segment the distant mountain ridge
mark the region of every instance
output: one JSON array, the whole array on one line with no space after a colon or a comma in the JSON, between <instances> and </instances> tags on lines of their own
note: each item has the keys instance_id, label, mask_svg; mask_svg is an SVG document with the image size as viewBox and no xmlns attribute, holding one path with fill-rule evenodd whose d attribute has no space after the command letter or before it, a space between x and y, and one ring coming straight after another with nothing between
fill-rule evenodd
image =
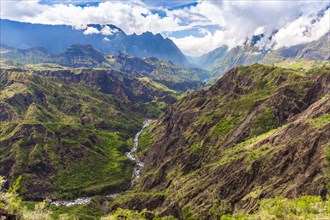
<instances>
[{"instance_id":1,"label":"distant mountain ridge","mask_svg":"<svg viewBox=\"0 0 330 220\"><path fill-rule=\"evenodd\" d=\"M202 68L210 69L213 73L214 76L220 76L230 69L238 65L250 65L257 62L264 64L269 64L279 62L290 59L295 60L330 60L330 35L329 31L326 35L315 41L309 43L296 45L289 47L285 47L275 50L260 50L256 45L256 44L260 38L253 38L252 42L247 42L242 46L238 46L230 49L226 46L222 46L214 50L195 59L195 63Z\"/></svg>"},{"instance_id":2,"label":"distant mountain ridge","mask_svg":"<svg viewBox=\"0 0 330 220\"><path fill-rule=\"evenodd\" d=\"M5 44L9 46L22 49L26 49L34 47L44 47L52 53L61 54L70 46L76 44L89 44L101 52L109 54L117 54L119 51L124 52L133 56L144 57L154 56L160 59L168 60L178 64L185 65L187 64L187 59L177 46L168 38L164 39L159 33L155 35L149 32L138 35L134 34L128 35L121 29L113 25L87 25L85 29L72 27L67 25L50 25L26 23L8 20L4 19L0 19L1 25L1 43Z\"/></svg>"},{"instance_id":3,"label":"distant mountain ridge","mask_svg":"<svg viewBox=\"0 0 330 220\"><path fill-rule=\"evenodd\" d=\"M2 44L0 46L1 59L0 60L1 68L6 69L14 68L18 66L27 68L37 66L51 67L60 69L73 68L82 68L86 69L101 68L105 70L110 71L114 69L118 70L117 74L131 78L140 78L147 77L172 89L183 92L190 89L195 89L202 86L204 81L209 78L209 72L199 68L195 68L183 67L172 62L158 59L153 57L142 58L128 55L120 52L115 55L106 55L92 47L91 45L82 45L76 44L72 45L63 53L57 54L53 54L43 47L37 47L26 49L18 49Z\"/></svg>"},{"instance_id":4,"label":"distant mountain ridge","mask_svg":"<svg viewBox=\"0 0 330 220\"><path fill-rule=\"evenodd\" d=\"M104 55L99 51L94 48L90 45L84 45L74 44L67 48L65 52L58 54L53 54L45 48L41 47L35 47L27 49L20 49L1 44L0 49L2 55L1 58L7 58L18 62L24 64L31 64L52 63L64 66L77 68L82 67L101 67L106 65L107 61Z\"/></svg>"}]
</instances>

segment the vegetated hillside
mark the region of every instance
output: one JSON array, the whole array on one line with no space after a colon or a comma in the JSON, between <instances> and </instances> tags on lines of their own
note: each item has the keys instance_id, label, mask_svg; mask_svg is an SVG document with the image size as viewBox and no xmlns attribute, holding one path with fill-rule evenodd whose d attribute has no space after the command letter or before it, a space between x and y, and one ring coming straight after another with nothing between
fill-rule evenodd
<instances>
[{"instance_id":1,"label":"vegetated hillside","mask_svg":"<svg viewBox=\"0 0 330 220\"><path fill-rule=\"evenodd\" d=\"M226 53L220 58L214 61L214 63L210 67L212 74L213 77L219 78L219 76L221 76L226 72L232 68L237 66L238 65L245 65L245 66L253 64L262 60L265 55L263 51L261 51L256 47L252 45L248 44L244 45L233 48Z\"/></svg>"},{"instance_id":2,"label":"vegetated hillside","mask_svg":"<svg viewBox=\"0 0 330 220\"><path fill-rule=\"evenodd\" d=\"M21 187L19 193L26 199L58 198L111 193L123 190L130 186L132 173L132 162L124 155L133 145L133 138L145 119L158 116L167 105L175 100L173 91L164 90L151 80L146 82L140 79L121 77L119 72L115 70L81 70L77 69L57 70L39 70L1 69L0 82L0 174L6 177L11 186L17 179L21 179Z\"/></svg>"},{"instance_id":3,"label":"vegetated hillside","mask_svg":"<svg viewBox=\"0 0 330 220\"><path fill-rule=\"evenodd\" d=\"M121 53L116 56L111 56L107 58L110 64L124 73L128 76L138 78L143 77L147 77L172 89L180 91L186 91L189 89L194 89L202 86L202 82L209 77L209 72L205 70L197 68L189 68L183 67L176 65L169 61L165 61L152 57L141 59L143 58L134 57Z\"/></svg>"},{"instance_id":4,"label":"vegetated hillside","mask_svg":"<svg viewBox=\"0 0 330 220\"><path fill-rule=\"evenodd\" d=\"M264 64L270 64L280 62L286 60L293 60L297 61L302 60L330 60L330 33L328 33L316 41L310 43L302 44L297 45L289 47L285 47L275 50L260 50L256 45L258 39L254 41L250 42L246 42L243 46L238 46L229 50L228 51L228 47L224 46L218 48L211 52L200 57L196 59L196 64L206 69L210 69L213 74L213 77L218 77L224 74L225 72L238 65L251 65L257 62Z\"/></svg>"},{"instance_id":5,"label":"vegetated hillside","mask_svg":"<svg viewBox=\"0 0 330 220\"><path fill-rule=\"evenodd\" d=\"M302 44L286 48L282 48L271 52L266 55L263 60L264 63L271 63L275 61L279 61L287 59L306 60L330 60L330 32L328 32L328 33L319 39L310 43Z\"/></svg>"},{"instance_id":6,"label":"vegetated hillside","mask_svg":"<svg viewBox=\"0 0 330 220\"><path fill-rule=\"evenodd\" d=\"M120 207L140 210L144 208L154 210L161 215L173 215L179 218L213 219L220 214L233 212L249 212L257 208L258 199L280 196L293 198L305 195L316 195L325 198L329 192L330 182L330 144L330 76L328 67L324 67L305 73L292 70L256 64L248 67L239 66L229 71L214 85L208 89L190 93L171 107L141 135L140 155L145 165L142 175L132 192L119 196L110 206L111 210Z\"/></svg>"},{"instance_id":7,"label":"vegetated hillside","mask_svg":"<svg viewBox=\"0 0 330 220\"><path fill-rule=\"evenodd\" d=\"M64 53L58 54L54 54L50 53L47 49L40 47L35 47L27 49L21 49L10 47L6 45L2 44L1 47L1 58L5 58L13 60L23 64L34 64L51 63L74 68L83 67L100 67L109 66L103 54L95 49L90 45L77 45L79 44L71 45Z\"/></svg>"},{"instance_id":8,"label":"vegetated hillside","mask_svg":"<svg viewBox=\"0 0 330 220\"><path fill-rule=\"evenodd\" d=\"M63 53L69 46L76 44L89 44L98 50L104 53L117 54L119 51L127 53L133 56L144 57L149 57L151 56L166 60L169 60L175 63L183 65L187 64L187 59L175 44L169 38L164 38L159 34L155 35L149 32L144 33L140 35L128 35L119 28L113 25L95 25L93 24L87 25L86 29L76 28L66 25L49 25L26 23L1 19L0 18L1 28L0 38L2 43L15 48L26 49L34 47L42 47L55 54ZM88 29L93 31L93 33L88 33ZM51 44L49 41L51 38Z\"/></svg>"}]
</instances>

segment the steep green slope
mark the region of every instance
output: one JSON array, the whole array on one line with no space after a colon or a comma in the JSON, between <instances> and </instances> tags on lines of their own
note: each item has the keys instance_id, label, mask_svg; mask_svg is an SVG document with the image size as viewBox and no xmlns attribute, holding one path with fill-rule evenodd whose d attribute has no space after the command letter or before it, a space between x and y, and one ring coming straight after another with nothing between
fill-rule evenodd
<instances>
[{"instance_id":1,"label":"steep green slope","mask_svg":"<svg viewBox=\"0 0 330 220\"><path fill-rule=\"evenodd\" d=\"M171 215L188 219L194 216L200 219L216 218L218 208L225 209L225 213L236 212L249 212L256 209L259 199L280 196L293 198L305 195L315 195L325 198L329 191L329 159L327 155L329 150L330 124L329 116L330 110L330 79L329 68L325 67L308 72L303 72L255 64L249 67L240 66L231 70L213 86L206 90L191 93L176 103L141 135L142 148L140 154L145 164L142 176L131 193L119 197L109 206L113 209L120 207L139 209L147 208L155 211L161 215Z\"/></svg>"},{"instance_id":2,"label":"steep green slope","mask_svg":"<svg viewBox=\"0 0 330 220\"><path fill-rule=\"evenodd\" d=\"M211 71L213 74L212 76L217 78L232 68L238 65L250 65L259 61L262 60L265 55L265 54L256 47L248 44L244 45L233 48L216 60L213 63L210 67Z\"/></svg>"},{"instance_id":3,"label":"steep green slope","mask_svg":"<svg viewBox=\"0 0 330 220\"><path fill-rule=\"evenodd\" d=\"M140 128L144 118L155 117L161 113L161 109L175 100L172 91L157 87L152 83L146 83L139 79L132 79L118 76L118 71L112 70L40 70L2 69L0 77L0 175L5 175L11 184L18 178L22 176L20 194L26 199L33 199L69 197L108 193L120 191L130 186L132 171L132 162L124 155L133 145L133 137Z\"/></svg>"}]
</instances>

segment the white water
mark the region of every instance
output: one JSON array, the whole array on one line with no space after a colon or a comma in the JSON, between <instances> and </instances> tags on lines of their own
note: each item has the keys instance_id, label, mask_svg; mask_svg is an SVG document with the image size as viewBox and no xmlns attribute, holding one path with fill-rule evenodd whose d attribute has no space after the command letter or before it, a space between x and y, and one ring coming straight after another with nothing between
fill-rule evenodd
<instances>
[{"instance_id":1,"label":"white water","mask_svg":"<svg viewBox=\"0 0 330 220\"><path fill-rule=\"evenodd\" d=\"M152 120L146 120L141 130L135 135L134 140L134 145L130 152L126 153L127 157L136 164L134 165L133 170L133 174L132 185L140 176L140 174L143 167L143 163L142 163L135 154L137 150L139 143L139 137L142 132L146 127L150 126ZM52 201L54 202L50 203L56 206L69 206L89 203L91 201L91 197L87 197L83 198L79 198L75 200L67 201L69 200L64 200ZM116 194L111 194L106 196L106 197L111 198L116 198L121 193L114 193Z\"/></svg>"},{"instance_id":2,"label":"white water","mask_svg":"<svg viewBox=\"0 0 330 220\"><path fill-rule=\"evenodd\" d=\"M146 127L150 126L151 120L147 120L144 124L142 128L135 136L134 141L134 145L130 152L129 152L126 154L129 159L134 162L135 162L135 165L133 169L133 177L132 184L140 177L140 173L144 165L143 164L138 158L135 154L136 151L138 147L139 141L139 137L141 133Z\"/></svg>"}]
</instances>

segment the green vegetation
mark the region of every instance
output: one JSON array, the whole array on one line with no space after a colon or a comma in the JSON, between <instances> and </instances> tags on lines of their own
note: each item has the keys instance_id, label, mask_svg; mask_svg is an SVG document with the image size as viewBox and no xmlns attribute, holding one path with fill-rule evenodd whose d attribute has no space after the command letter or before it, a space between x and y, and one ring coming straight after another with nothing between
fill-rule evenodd
<instances>
[{"instance_id":1,"label":"green vegetation","mask_svg":"<svg viewBox=\"0 0 330 220\"><path fill-rule=\"evenodd\" d=\"M0 214L3 210L6 213L16 217L20 219L28 220L43 219L48 220L46 219L51 219L51 214L53 213L47 209L46 208L46 203L38 203L32 210L23 204L21 199L16 192L20 186L20 182L21 178L18 178L13 187L8 190L8 192L3 191L3 186L5 182L4 178L0 175Z\"/></svg>"},{"instance_id":2,"label":"green vegetation","mask_svg":"<svg viewBox=\"0 0 330 220\"><path fill-rule=\"evenodd\" d=\"M330 62L329 61L315 60L286 60L281 62L273 64L272 65L279 67L292 69L304 72L307 71L314 70L320 68L320 66L330 66Z\"/></svg>"},{"instance_id":3,"label":"green vegetation","mask_svg":"<svg viewBox=\"0 0 330 220\"><path fill-rule=\"evenodd\" d=\"M280 124L276 116L271 108L268 108L264 107L261 112L260 114L253 123L252 127L252 131L251 131L253 135L259 135L269 131L270 130L278 127Z\"/></svg>"},{"instance_id":4,"label":"green vegetation","mask_svg":"<svg viewBox=\"0 0 330 220\"><path fill-rule=\"evenodd\" d=\"M16 192L20 187L20 182L21 178L19 178L7 192L4 192L2 187L5 181L1 175L0 178L0 213L10 215L19 219L30 220L48 220L55 219L68 220L77 219L81 220L100 219L109 220L132 219L144 220L148 219L161 220L172 220L177 219L171 216L161 217L157 217L155 213L150 211L144 210L140 212L126 209L118 209L111 214L106 216L105 212L102 207L102 203L108 201L104 198L100 197L93 197L92 201L84 205L62 206L58 207L45 202L23 202Z\"/></svg>"},{"instance_id":5,"label":"green vegetation","mask_svg":"<svg viewBox=\"0 0 330 220\"><path fill-rule=\"evenodd\" d=\"M237 220L260 219L262 220L275 219L328 219L330 216L330 201L328 200L325 201L320 198L322 197L312 196L304 196L295 199L291 199L280 197L265 199L260 200L257 210L252 214L237 213L232 215L222 215L221 220L231 220L237 219Z\"/></svg>"},{"instance_id":6,"label":"green vegetation","mask_svg":"<svg viewBox=\"0 0 330 220\"><path fill-rule=\"evenodd\" d=\"M52 219L69 220L73 219L86 220L97 220L101 218L103 216L105 216L105 212L102 208L102 203L107 201L103 199L96 196L92 198L92 201L86 204L82 205L75 205L67 207L65 206L59 206L59 207L52 205L48 205L47 208L52 211L52 216L51 214Z\"/></svg>"},{"instance_id":7,"label":"green vegetation","mask_svg":"<svg viewBox=\"0 0 330 220\"><path fill-rule=\"evenodd\" d=\"M175 220L174 216L157 217L157 213L145 209L140 212L132 210L124 209L119 208L111 214L106 216L102 208L102 203L106 201L101 197L94 197L91 202L85 205L76 205L68 207L58 207L50 205L45 202L40 203L36 202L22 202L16 192L20 185L20 177L8 192L4 192L2 188L4 181L3 177L0 177L0 210L25 220L34 219L95 219L109 220L132 219L144 220L148 219L159 220ZM304 196L294 199L290 199L282 197L269 198L260 200L256 209L252 214L240 213L229 214L233 211L231 205L224 200L214 200L212 207L207 214L213 219L229 220L234 219L246 220L251 219L327 219L330 215L330 200L321 200L321 197L313 196ZM189 220L196 219L188 207L183 207L184 219ZM255 196L251 194L250 197Z\"/></svg>"},{"instance_id":8,"label":"green vegetation","mask_svg":"<svg viewBox=\"0 0 330 220\"><path fill-rule=\"evenodd\" d=\"M148 148L152 143L152 135L146 131L143 131L140 136L138 150L138 152L142 152Z\"/></svg>"},{"instance_id":9,"label":"green vegetation","mask_svg":"<svg viewBox=\"0 0 330 220\"><path fill-rule=\"evenodd\" d=\"M239 115L227 115L223 118L214 126L212 131L213 135L225 135L229 133L231 131L242 121L243 117Z\"/></svg>"},{"instance_id":10,"label":"green vegetation","mask_svg":"<svg viewBox=\"0 0 330 220\"><path fill-rule=\"evenodd\" d=\"M119 208L112 214L106 217L102 217L101 220L120 220L125 219L130 220L128 219L135 220L146 220L150 219L157 220L174 220L177 219L172 216L160 217L155 217L155 214L152 212L145 210L143 210L140 212L132 210L125 209L121 209Z\"/></svg>"},{"instance_id":11,"label":"green vegetation","mask_svg":"<svg viewBox=\"0 0 330 220\"><path fill-rule=\"evenodd\" d=\"M152 132L155 128L157 125L156 126L155 121L153 121L148 127L144 129L140 135L139 139L139 143L137 151L138 153L142 153L150 147L153 142L153 137L154 139L157 135Z\"/></svg>"},{"instance_id":12,"label":"green vegetation","mask_svg":"<svg viewBox=\"0 0 330 220\"><path fill-rule=\"evenodd\" d=\"M209 211L209 215L213 217L213 219L219 219L223 216L227 214L232 212L232 208L230 204L227 201L223 200L220 201L216 199L213 204L212 208Z\"/></svg>"}]
</instances>

